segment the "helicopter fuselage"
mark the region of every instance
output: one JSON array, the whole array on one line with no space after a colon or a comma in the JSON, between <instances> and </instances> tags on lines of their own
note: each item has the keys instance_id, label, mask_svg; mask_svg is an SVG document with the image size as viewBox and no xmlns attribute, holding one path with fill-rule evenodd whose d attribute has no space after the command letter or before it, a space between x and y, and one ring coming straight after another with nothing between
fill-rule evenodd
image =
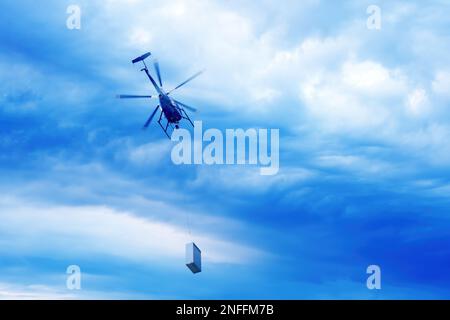
<instances>
[{"instance_id":1,"label":"helicopter fuselage","mask_svg":"<svg viewBox=\"0 0 450 320\"><path fill-rule=\"evenodd\" d=\"M176 102L167 95L165 94L160 94L159 97L160 105L164 114L164 115L169 122L177 124L182 119L182 115L178 108Z\"/></svg>"}]
</instances>

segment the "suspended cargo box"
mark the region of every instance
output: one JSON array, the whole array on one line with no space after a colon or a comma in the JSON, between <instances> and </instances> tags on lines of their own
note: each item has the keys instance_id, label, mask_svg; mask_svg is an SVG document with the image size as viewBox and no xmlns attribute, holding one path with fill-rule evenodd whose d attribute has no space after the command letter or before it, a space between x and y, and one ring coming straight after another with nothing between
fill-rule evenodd
<instances>
[{"instance_id":1,"label":"suspended cargo box","mask_svg":"<svg viewBox=\"0 0 450 320\"><path fill-rule=\"evenodd\" d=\"M194 244L196 243L190 243L186 244L186 265L194 274L197 273L201 272L201 252L199 248Z\"/></svg>"}]
</instances>

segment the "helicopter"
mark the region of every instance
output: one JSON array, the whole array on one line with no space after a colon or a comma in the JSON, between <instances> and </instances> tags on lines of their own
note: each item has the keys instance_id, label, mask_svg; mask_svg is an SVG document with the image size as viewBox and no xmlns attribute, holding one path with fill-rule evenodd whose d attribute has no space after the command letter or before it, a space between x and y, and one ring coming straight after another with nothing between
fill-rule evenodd
<instances>
[{"instance_id":1,"label":"helicopter","mask_svg":"<svg viewBox=\"0 0 450 320\"><path fill-rule=\"evenodd\" d=\"M194 124L188 115L185 109L194 112L198 110L172 98L170 94L202 74L204 71L198 72L184 81L173 89L167 92L164 91L162 81L159 64L157 60L154 61L154 67L157 75L158 83L155 80L151 75L145 61L152 54L149 52L132 60L133 65L139 62L143 62L143 67L140 71L144 71L158 94L159 104L155 109L143 126L143 129L147 129L159 109L160 113L158 121L157 121L169 139L171 138L169 131L169 126L171 129L171 133L180 128L180 121L185 118L194 128ZM116 97L120 99L137 99L141 98L148 99L154 98L154 96L148 95L133 95L123 94ZM166 122L164 125L163 123L165 117Z\"/></svg>"}]
</instances>

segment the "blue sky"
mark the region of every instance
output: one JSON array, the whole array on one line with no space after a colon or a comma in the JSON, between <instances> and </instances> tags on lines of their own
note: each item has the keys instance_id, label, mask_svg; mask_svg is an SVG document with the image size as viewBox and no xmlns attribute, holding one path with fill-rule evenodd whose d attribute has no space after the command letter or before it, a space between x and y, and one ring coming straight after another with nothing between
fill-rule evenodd
<instances>
[{"instance_id":1,"label":"blue sky","mask_svg":"<svg viewBox=\"0 0 450 320\"><path fill-rule=\"evenodd\" d=\"M150 1L128 0L86 1L47 1L38 7L35 2L3 0L0 9L0 298L176 298L367 299L450 298L450 202L450 117L447 109L450 101L450 31L449 4L445 1L341 1L240 1ZM149 50L160 60L165 88L171 88L201 68L208 72L176 93L176 98L200 110L192 118L203 121L204 128L280 128L280 172L275 176L261 176L255 166L174 166L169 157L173 145L154 124L147 132L140 129L153 108L153 101L119 101L114 98L117 93L153 93L147 79L130 60ZM184 244L193 239L203 251L203 272L193 276L184 264ZM366 288L366 267L374 263L382 267L382 289L374 292ZM82 269L82 291L67 290L65 269L74 263ZM66 7L73 3L82 7L81 30L66 29ZM382 30L367 30L367 7L373 3L381 7Z\"/></svg>"}]
</instances>

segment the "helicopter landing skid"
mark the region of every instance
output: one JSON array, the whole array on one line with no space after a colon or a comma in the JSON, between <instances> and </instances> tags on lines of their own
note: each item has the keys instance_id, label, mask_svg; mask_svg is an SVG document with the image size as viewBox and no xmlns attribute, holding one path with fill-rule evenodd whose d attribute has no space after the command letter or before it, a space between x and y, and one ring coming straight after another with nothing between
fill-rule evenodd
<instances>
[{"instance_id":1,"label":"helicopter landing skid","mask_svg":"<svg viewBox=\"0 0 450 320\"><path fill-rule=\"evenodd\" d=\"M166 119L166 123L164 126L162 122L163 118L163 111L161 111L160 116L158 120L158 122L160 126L165 133L168 138L171 139L171 135L175 129L173 125L164 117ZM171 134L168 133L169 127L171 128Z\"/></svg>"},{"instance_id":2,"label":"helicopter landing skid","mask_svg":"<svg viewBox=\"0 0 450 320\"><path fill-rule=\"evenodd\" d=\"M183 108L179 108L179 109L181 112L181 114L182 118L188 120L192 126L193 127L194 127L194 123L192 122L190 118L187 114L185 110Z\"/></svg>"},{"instance_id":3,"label":"helicopter landing skid","mask_svg":"<svg viewBox=\"0 0 450 320\"><path fill-rule=\"evenodd\" d=\"M168 138L171 139L171 135L173 134L174 130L179 129L179 124L175 122L175 126L170 122L167 119L164 115L163 111L161 111L158 121L157 121L162 129L165 133ZM184 109L180 108L180 111L182 119L184 119L188 120L190 124L194 127L194 124L190 118L187 114ZM163 118L166 119L166 123L164 125L163 122ZM169 133L170 130L170 135Z\"/></svg>"}]
</instances>

